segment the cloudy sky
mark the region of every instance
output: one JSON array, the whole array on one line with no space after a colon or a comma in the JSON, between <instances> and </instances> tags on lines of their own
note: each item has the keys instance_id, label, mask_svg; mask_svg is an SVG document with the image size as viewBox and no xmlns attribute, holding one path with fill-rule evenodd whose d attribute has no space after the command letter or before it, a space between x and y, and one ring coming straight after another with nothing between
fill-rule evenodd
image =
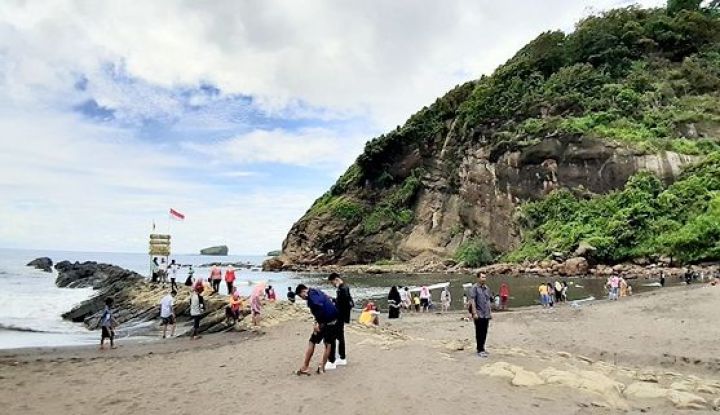
<instances>
[{"instance_id":1,"label":"cloudy sky","mask_svg":"<svg viewBox=\"0 0 720 415\"><path fill-rule=\"evenodd\" d=\"M576 20L595 11L631 3L617 0L446 0L162 1L3 0L0 4L0 247L143 252L153 220L162 229L168 226L168 209L172 207L187 215L185 222L172 224L175 252L194 252L203 246L224 243L236 254L255 254L278 248L291 225L358 155L365 141L404 122L409 115L457 84L490 72L540 32L553 29L571 30ZM647 0L640 3L655 6L665 1Z\"/></svg>"}]
</instances>

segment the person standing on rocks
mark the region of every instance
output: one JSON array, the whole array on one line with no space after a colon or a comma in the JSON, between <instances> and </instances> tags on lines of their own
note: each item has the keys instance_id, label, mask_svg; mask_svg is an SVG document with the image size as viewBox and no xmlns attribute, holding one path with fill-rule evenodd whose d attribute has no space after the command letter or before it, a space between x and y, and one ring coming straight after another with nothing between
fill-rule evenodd
<instances>
[{"instance_id":1,"label":"person standing on rocks","mask_svg":"<svg viewBox=\"0 0 720 415\"><path fill-rule=\"evenodd\" d=\"M222 273L221 269L217 266L213 265L211 269L210 278L209 278L211 282L213 293L214 294L215 294L219 293L220 285L220 283L222 279Z\"/></svg>"},{"instance_id":2,"label":"person standing on rocks","mask_svg":"<svg viewBox=\"0 0 720 415\"><path fill-rule=\"evenodd\" d=\"M192 286L194 282L193 280L194 270L192 266L193 265L190 265L187 273L187 277L184 284L189 287L193 287Z\"/></svg>"},{"instance_id":3,"label":"person standing on rocks","mask_svg":"<svg viewBox=\"0 0 720 415\"><path fill-rule=\"evenodd\" d=\"M306 301L315 320L313 331L306 350L302 367L297 371L297 375L310 375L309 367L316 345L323 341L325 346L320 365L317 367L317 374L325 373L325 368L330 356L332 345L337 339L337 333L338 311L331 298L321 291L313 288L309 288L303 284L299 284L295 291L296 295Z\"/></svg>"},{"instance_id":4,"label":"person standing on rocks","mask_svg":"<svg viewBox=\"0 0 720 415\"><path fill-rule=\"evenodd\" d=\"M171 326L171 330L170 337L174 337L176 324L176 317L174 311L174 299L177 294L177 291L173 290L161 299L160 304L160 316L162 321L161 323L163 327L163 334L162 338L165 339L167 336L167 330L168 326Z\"/></svg>"},{"instance_id":5,"label":"person standing on rocks","mask_svg":"<svg viewBox=\"0 0 720 415\"><path fill-rule=\"evenodd\" d=\"M477 283L470 289L470 309L474 322L478 356L486 359L489 355L485 349L485 345L490 321L492 317L491 312L492 293L486 283L486 275L483 273L477 273Z\"/></svg>"},{"instance_id":6,"label":"person standing on rocks","mask_svg":"<svg viewBox=\"0 0 720 415\"><path fill-rule=\"evenodd\" d=\"M111 349L116 349L116 346L114 345L115 329L117 325L112 309L114 302L113 298L109 297L105 299L105 307L102 315L99 321L99 324L101 328L101 335L100 350L105 350L105 339L109 339Z\"/></svg>"},{"instance_id":7,"label":"person standing on rocks","mask_svg":"<svg viewBox=\"0 0 720 415\"><path fill-rule=\"evenodd\" d=\"M234 292L234 282L236 279L234 266L230 265L225 272L225 280L227 288L228 294L228 295L232 296Z\"/></svg>"},{"instance_id":8,"label":"person standing on rocks","mask_svg":"<svg viewBox=\"0 0 720 415\"><path fill-rule=\"evenodd\" d=\"M151 268L151 282L155 283L158 282L159 278L159 267L158 258L154 256L152 261Z\"/></svg>"},{"instance_id":9,"label":"person standing on rocks","mask_svg":"<svg viewBox=\"0 0 720 415\"><path fill-rule=\"evenodd\" d=\"M350 288L347 285L337 273L331 273L327 280L337 288L335 303L338 313L338 318L336 330L337 336L337 342L333 342L329 359L330 366L335 365L343 366L347 364L345 336L344 329L345 324L350 324L351 311L354 306L354 302L350 292Z\"/></svg>"},{"instance_id":10,"label":"person standing on rocks","mask_svg":"<svg viewBox=\"0 0 720 415\"><path fill-rule=\"evenodd\" d=\"M200 338L199 334L199 330L200 322L202 318L204 310L204 302L201 296L203 289L203 285L196 285L194 290L190 298L190 314L193 321L193 330L191 336L191 340L195 340Z\"/></svg>"},{"instance_id":11,"label":"person standing on rocks","mask_svg":"<svg viewBox=\"0 0 720 415\"><path fill-rule=\"evenodd\" d=\"M169 265L169 270L171 286L171 290L173 291L177 291L178 287L176 282L177 276L179 270L179 266L176 262L174 258Z\"/></svg>"},{"instance_id":12,"label":"person standing on rocks","mask_svg":"<svg viewBox=\"0 0 720 415\"><path fill-rule=\"evenodd\" d=\"M161 283L166 284L168 279L167 274L167 265L166 260L163 256L160 260L159 269L159 279Z\"/></svg>"}]
</instances>

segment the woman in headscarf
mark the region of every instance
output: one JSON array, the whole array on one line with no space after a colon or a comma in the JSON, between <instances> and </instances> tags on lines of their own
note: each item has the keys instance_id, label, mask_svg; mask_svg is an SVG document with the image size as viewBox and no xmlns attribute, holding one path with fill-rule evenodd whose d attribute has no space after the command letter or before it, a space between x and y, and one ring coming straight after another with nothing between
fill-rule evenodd
<instances>
[{"instance_id":1,"label":"woman in headscarf","mask_svg":"<svg viewBox=\"0 0 720 415\"><path fill-rule=\"evenodd\" d=\"M388 297L389 312L388 319L395 319L400 317L401 297L399 292L397 286L393 286L390 291Z\"/></svg>"},{"instance_id":2,"label":"woman in headscarf","mask_svg":"<svg viewBox=\"0 0 720 415\"><path fill-rule=\"evenodd\" d=\"M229 299L225 310L226 312L226 325L232 325L236 324L240 317L240 311L242 307L243 303L241 298L237 289L235 289Z\"/></svg>"},{"instance_id":3,"label":"woman in headscarf","mask_svg":"<svg viewBox=\"0 0 720 415\"><path fill-rule=\"evenodd\" d=\"M250 304L252 319L252 323L255 327L259 326L260 321L261 317L262 305L261 300L264 295L265 282L259 282L254 288L250 300Z\"/></svg>"},{"instance_id":4,"label":"woman in headscarf","mask_svg":"<svg viewBox=\"0 0 720 415\"><path fill-rule=\"evenodd\" d=\"M375 304L370 300L366 305L361 314L359 318L359 323L367 326L374 325L379 325L379 320L378 313L375 309Z\"/></svg>"}]
</instances>

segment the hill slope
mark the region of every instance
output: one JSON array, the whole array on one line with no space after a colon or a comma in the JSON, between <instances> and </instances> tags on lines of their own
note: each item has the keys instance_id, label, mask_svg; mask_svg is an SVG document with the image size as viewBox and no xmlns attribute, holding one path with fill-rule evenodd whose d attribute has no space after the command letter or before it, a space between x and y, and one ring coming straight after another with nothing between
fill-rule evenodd
<instances>
[{"instance_id":1,"label":"hill slope","mask_svg":"<svg viewBox=\"0 0 720 415\"><path fill-rule=\"evenodd\" d=\"M706 157L720 149L720 17L715 8L701 9L688 0L667 9L623 8L581 20L573 33L549 32L541 34L490 76L458 86L410 118L405 125L368 142L363 153L329 191L319 199L292 228L283 244L282 260L298 264L365 263L391 259L408 260L419 257L458 258L477 265L501 254L513 260L540 259L556 252L569 253L589 243L600 260L612 262L649 254L678 254L689 261L720 257L720 231L704 232L700 246L692 245L701 224L693 224L695 215L718 215L720 184L707 172L718 172L719 156ZM684 167L708 158L706 164L686 173L686 185L648 211L634 198L641 188L643 201L652 202L680 175ZM667 239L681 229L686 235L685 241ZM662 210L662 221L643 220ZM644 175L631 179L637 172L650 172L657 180ZM667 234L665 239L655 237L657 233ZM683 211L692 204L692 214Z\"/></svg>"}]
</instances>

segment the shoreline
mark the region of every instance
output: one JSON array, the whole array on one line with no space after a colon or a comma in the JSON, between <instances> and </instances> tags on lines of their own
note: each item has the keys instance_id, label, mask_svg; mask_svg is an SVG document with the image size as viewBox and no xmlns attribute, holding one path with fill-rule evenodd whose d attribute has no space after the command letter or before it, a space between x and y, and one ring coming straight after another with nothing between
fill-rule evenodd
<instances>
[{"instance_id":1,"label":"shoreline","mask_svg":"<svg viewBox=\"0 0 720 415\"><path fill-rule=\"evenodd\" d=\"M627 279L645 279L654 278L662 272L669 277L676 277L684 274L688 268L697 273L703 273L707 275L720 275L720 262L707 263L682 266L672 266L660 264L641 265L630 263L625 263L612 265L598 264L591 266L581 260L570 269L568 262L548 261L542 261L535 263L526 264L508 263L496 263L480 267L448 266L436 263L425 265L408 262L393 264L326 265L309 265L290 263L284 264L278 269L268 269L264 272L293 272L301 274L323 274L335 272L342 274L358 275L367 274L406 274L429 275L437 274L458 275L472 275L480 272L484 272L490 275L497 275L511 277L526 277L549 278L576 277L586 278L595 277L605 277L616 274Z\"/></svg>"},{"instance_id":2,"label":"shoreline","mask_svg":"<svg viewBox=\"0 0 720 415\"><path fill-rule=\"evenodd\" d=\"M192 349L192 342L183 330L182 324L178 323L177 331L180 332L174 338L163 339L157 335L144 334L115 339L120 348L112 351L99 352L96 344L86 344L27 347L0 349L0 366L8 359L19 356L25 356L30 359L42 355L75 355L81 352L92 352L93 357L111 356L119 349L145 348L157 344L162 352L173 344L180 344L182 350ZM264 335L264 331L251 328L242 327L238 330L225 331L203 334L203 339L213 340L218 339L220 343L247 340L251 337ZM493 310L493 316L515 314L550 313L570 307L579 300L570 300L561 305L545 309L539 305L528 305L513 307L506 310ZM701 289L708 285L699 283L691 286L675 286L662 288L661 291L650 291L637 293L617 301L623 303L659 294ZM453 316L460 318L467 317L467 312L463 310L453 309L446 312L434 311L425 313L419 312L403 312L401 320L423 319L432 316L444 317ZM261 328L269 329L279 324L308 320L309 314L302 312L289 313L279 321L268 324ZM590 307L613 302L607 298L596 298L592 300L580 300L581 307ZM307 311L303 303L291 304L285 300L279 300L274 304L285 310L295 308L303 311ZM351 324L356 321L359 316L359 309L352 309ZM88 332L100 336L100 331L96 330ZM387 311L381 311L381 316L386 316ZM388 323L386 317L381 320ZM160 329L154 327L158 333Z\"/></svg>"}]
</instances>

